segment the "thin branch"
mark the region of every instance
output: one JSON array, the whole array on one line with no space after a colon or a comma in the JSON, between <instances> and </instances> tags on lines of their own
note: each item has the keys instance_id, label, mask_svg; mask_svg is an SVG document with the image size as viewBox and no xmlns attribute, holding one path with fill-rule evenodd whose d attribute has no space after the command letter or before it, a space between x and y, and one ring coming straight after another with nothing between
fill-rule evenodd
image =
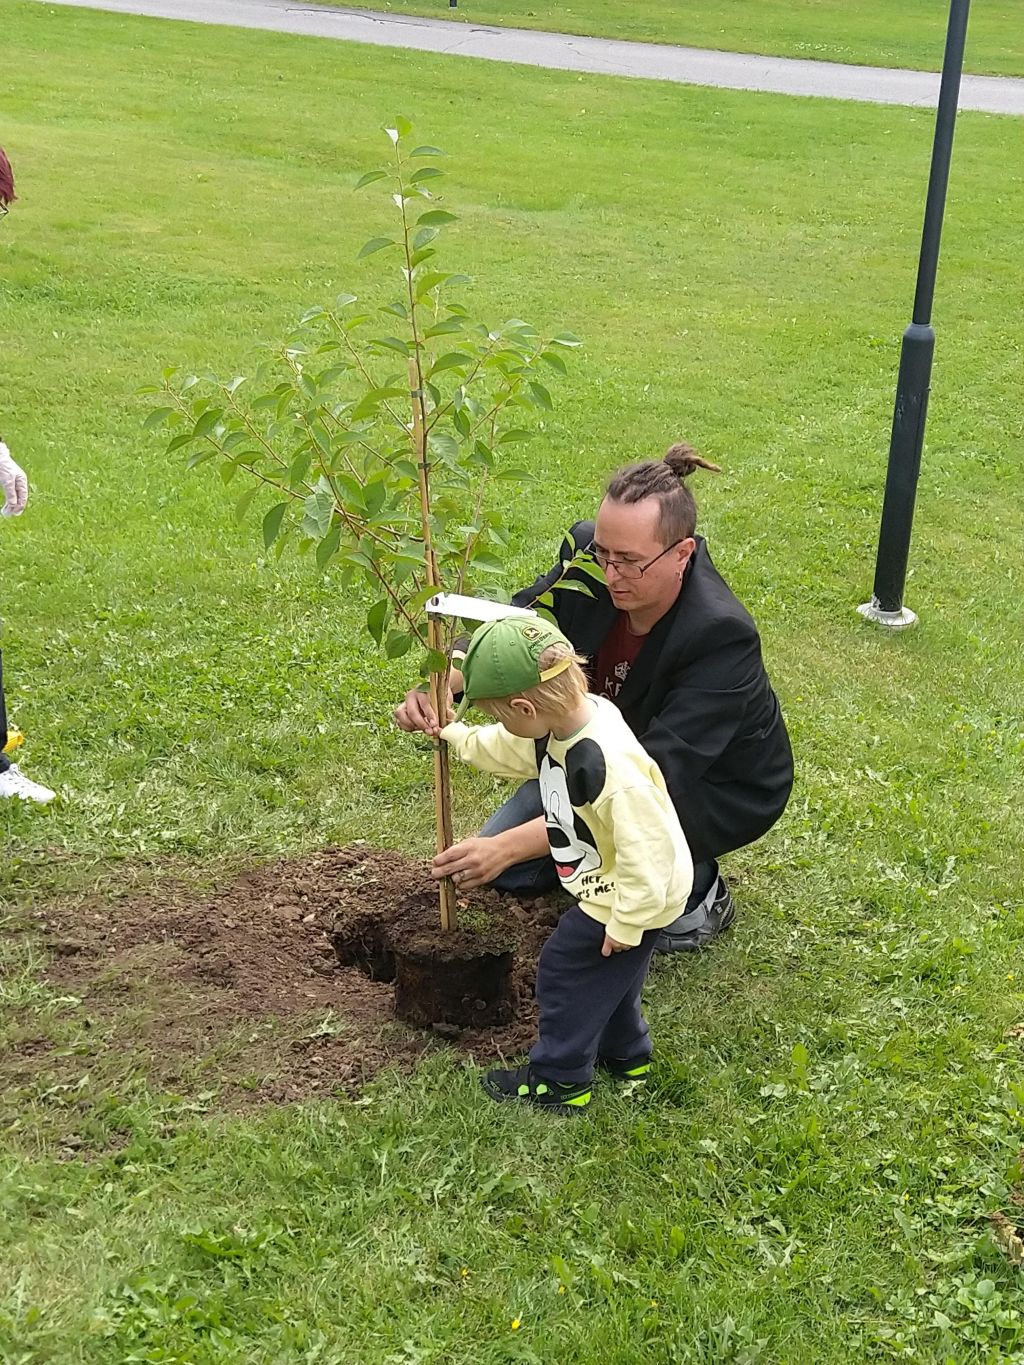
<instances>
[{"instance_id":1,"label":"thin branch","mask_svg":"<svg viewBox=\"0 0 1024 1365\"><path fill-rule=\"evenodd\" d=\"M323 403L318 403L317 412L325 423L329 420L341 432L348 433L352 431L352 427L344 425L334 414L329 412ZM296 378L300 377L302 372L298 362L285 350L280 356L292 370L293 374ZM357 442L367 453L376 457L378 453L368 442L361 439ZM360 477L357 471L347 456L343 455L351 473L356 478Z\"/></svg>"},{"instance_id":2,"label":"thin branch","mask_svg":"<svg viewBox=\"0 0 1024 1365\"><path fill-rule=\"evenodd\" d=\"M418 639L422 639L419 625L411 616L403 603L376 565L373 565L373 573L392 601L396 609L406 621Z\"/></svg>"},{"instance_id":3,"label":"thin branch","mask_svg":"<svg viewBox=\"0 0 1024 1365\"><path fill-rule=\"evenodd\" d=\"M363 361L362 355L354 345L350 335L340 324L336 316L327 309L327 316L341 334L346 346L356 363L357 368L367 384L374 388L379 387ZM408 430L407 426L391 407L387 400L382 400L381 405L387 412L394 423L404 431Z\"/></svg>"},{"instance_id":4,"label":"thin branch","mask_svg":"<svg viewBox=\"0 0 1024 1365\"><path fill-rule=\"evenodd\" d=\"M211 435L199 438L212 446L214 450L224 458L251 473L262 482L286 494L291 498L297 500L303 497L301 493L263 474L254 466L237 459L219 442ZM183 416L191 418L189 406L181 396L172 390L167 390L167 394ZM304 482L301 484L308 494L313 492L312 486ZM277 460L282 467L286 467L283 461Z\"/></svg>"},{"instance_id":5,"label":"thin branch","mask_svg":"<svg viewBox=\"0 0 1024 1365\"><path fill-rule=\"evenodd\" d=\"M495 337L489 341L488 346L466 378L462 382L460 386L464 391L471 385L488 357L501 337ZM428 427L428 431L433 429L434 425L450 410L453 404L453 399L449 399L447 403L436 409L432 419Z\"/></svg>"},{"instance_id":6,"label":"thin branch","mask_svg":"<svg viewBox=\"0 0 1024 1365\"><path fill-rule=\"evenodd\" d=\"M265 450L274 461L283 468L288 468L288 462L279 454L254 425L245 411L236 402L233 394L227 393L225 388L226 401L236 416L240 418L249 433Z\"/></svg>"}]
</instances>

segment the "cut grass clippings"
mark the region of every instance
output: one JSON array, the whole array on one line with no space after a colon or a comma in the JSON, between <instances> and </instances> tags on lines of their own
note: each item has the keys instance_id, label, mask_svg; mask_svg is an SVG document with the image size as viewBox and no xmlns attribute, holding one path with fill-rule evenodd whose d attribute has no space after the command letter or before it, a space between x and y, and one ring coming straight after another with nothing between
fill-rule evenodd
<instances>
[{"instance_id":1,"label":"cut grass clippings","mask_svg":"<svg viewBox=\"0 0 1024 1365\"><path fill-rule=\"evenodd\" d=\"M922 626L898 639L869 630L852 610L869 592L898 347L909 312L932 127L928 113L576 77L277 36L7 3L3 132L22 196L0 230L3 433L34 483L28 514L0 527L0 565L10 709L27 736L24 768L61 790L51 808L3 807L1 1043L71 1049L68 1065L39 1061L1 1141L0 1356L24 1362L376 1362L1011 1361L1024 1351L1022 1275L993 1235L992 1213L1019 1227L1022 1130L1022 694L1019 226L1024 200L1017 120L961 116L936 305L937 359L908 596ZM515 581L547 562L566 523L591 509L608 471L685 436L726 471L696 488L714 557L758 619L798 755L798 785L787 817L763 843L727 860L741 914L728 942L698 959L661 962L649 991L660 1078L646 1093L599 1088L591 1114L575 1126L486 1104L473 1069L442 1053L405 1077L384 1073L357 1097L230 1115L216 1063L171 1091L53 980L31 920L55 903L115 909L119 895L186 880L200 897L248 864L360 839L426 855L431 842L427 754L392 729L387 716L407 677L364 643L361 604L301 560L266 561L254 524L236 528L220 481L184 470L142 431L136 388L170 362L237 372L304 307L344 288L385 299L356 252L384 215L350 186L379 156L379 125L398 108L451 154L451 266L473 275L480 310L569 326L588 346L530 458L540 482L510 513ZM504 789L464 771L456 794L462 831L473 830Z\"/></svg>"}]
</instances>

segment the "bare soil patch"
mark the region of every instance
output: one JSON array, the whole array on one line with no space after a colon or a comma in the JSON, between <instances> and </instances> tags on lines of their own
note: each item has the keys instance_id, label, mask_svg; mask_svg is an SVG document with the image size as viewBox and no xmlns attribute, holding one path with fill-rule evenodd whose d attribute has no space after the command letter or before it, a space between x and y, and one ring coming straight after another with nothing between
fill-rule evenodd
<instances>
[{"instance_id":1,"label":"bare soil patch","mask_svg":"<svg viewBox=\"0 0 1024 1365\"><path fill-rule=\"evenodd\" d=\"M27 1026L1 1069L15 1082L58 1057L64 1074L76 1064L142 1068L152 1084L184 1093L211 1087L232 1107L354 1092L385 1067L410 1067L422 1054L440 1046L456 1047L477 1061L522 1053L532 1040L537 1020L532 990L537 956L561 908L554 899L522 904L491 892L474 892L458 937L465 940L479 921L485 940L496 924L511 932L513 963L504 1021L492 1027L462 1028L440 1019L433 1029L410 1029L395 1019L395 987L339 962L332 939L337 926L400 910L416 946L435 935L436 895L425 866L393 852L357 845L279 861L247 872L210 894L179 884L140 896L48 908L35 916L49 959L46 978L61 994L78 999L90 1042L84 1053L53 1048Z\"/></svg>"}]
</instances>

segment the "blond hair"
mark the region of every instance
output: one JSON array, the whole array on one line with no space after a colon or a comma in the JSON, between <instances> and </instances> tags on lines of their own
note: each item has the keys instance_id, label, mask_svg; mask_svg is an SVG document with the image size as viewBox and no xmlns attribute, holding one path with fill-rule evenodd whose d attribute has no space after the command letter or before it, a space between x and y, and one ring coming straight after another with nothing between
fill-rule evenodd
<instances>
[{"instance_id":1,"label":"blond hair","mask_svg":"<svg viewBox=\"0 0 1024 1365\"><path fill-rule=\"evenodd\" d=\"M577 654L569 647L557 643L547 647L538 658L539 671L543 672L556 666L561 660L569 659L569 665L555 676L519 693L503 698L480 698L477 704L498 721L514 718L515 712L511 704L513 700L521 697L531 702L538 710L556 717L573 712L590 689L582 667L586 662L586 657Z\"/></svg>"}]
</instances>

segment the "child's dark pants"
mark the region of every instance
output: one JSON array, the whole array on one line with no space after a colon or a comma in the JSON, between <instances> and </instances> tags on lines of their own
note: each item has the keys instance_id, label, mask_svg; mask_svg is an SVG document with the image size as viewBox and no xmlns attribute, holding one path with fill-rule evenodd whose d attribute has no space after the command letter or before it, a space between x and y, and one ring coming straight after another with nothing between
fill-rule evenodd
<instances>
[{"instance_id":1,"label":"child's dark pants","mask_svg":"<svg viewBox=\"0 0 1024 1365\"><path fill-rule=\"evenodd\" d=\"M536 993L540 1012L539 1039L530 1052L530 1062L544 1078L563 1083L584 1083L591 1080L598 1055L623 1059L645 1059L651 1052L649 1030L641 1012L641 994L659 930L646 931L640 945L604 958L601 954L606 928L574 905L564 912L539 957Z\"/></svg>"}]
</instances>

